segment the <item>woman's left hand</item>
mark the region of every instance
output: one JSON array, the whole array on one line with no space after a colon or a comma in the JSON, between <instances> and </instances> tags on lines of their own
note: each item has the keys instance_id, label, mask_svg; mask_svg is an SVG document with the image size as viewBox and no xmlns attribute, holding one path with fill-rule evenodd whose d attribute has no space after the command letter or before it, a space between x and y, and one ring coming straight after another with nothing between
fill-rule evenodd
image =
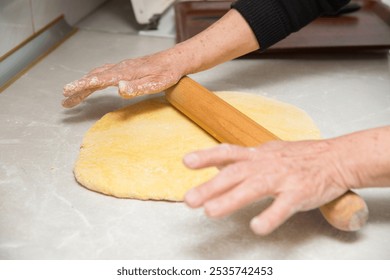
<instances>
[{"instance_id":1,"label":"woman's left hand","mask_svg":"<svg viewBox=\"0 0 390 280\"><path fill-rule=\"evenodd\" d=\"M212 179L189 191L185 197L186 204L193 208L204 207L206 214L211 217L221 217L229 214L253 202L268 197L273 197L275 202L260 214L252 219L250 226L254 232L260 235L265 235L270 233L282 224L290 217L297 212L311 210L329 202L346 192L350 187L351 178L347 178L350 173L344 170L340 163L338 153L332 149L331 142L326 140L292 142L272 141L255 148L249 148L226 144L222 144L213 148L194 152L185 156L183 161L186 166L193 169L197 169L215 166L221 169L219 173Z\"/></svg>"}]
</instances>

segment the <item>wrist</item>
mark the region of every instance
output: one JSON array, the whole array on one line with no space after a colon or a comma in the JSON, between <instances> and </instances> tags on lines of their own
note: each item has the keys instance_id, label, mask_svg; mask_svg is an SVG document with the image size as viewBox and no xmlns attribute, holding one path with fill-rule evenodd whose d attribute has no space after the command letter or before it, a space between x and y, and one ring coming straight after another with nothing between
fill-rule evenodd
<instances>
[{"instance_id":1,"label":"wrist","mask_svg":"<svg viewBox=\"0 0 390 280\"><path fill-rule=\"evenodd\" d=\"M329 144L333 160L332 164L333 164L337 171L340 183L345 186L347 190L362 187L364 181L367 181L361 177L363 177L361 171L362 167L359 161L355 157L353 149L354 149L348 141L343 137L340 137L327 140Z\"/></svg>"},{"instance_id":2,"label":"wrist","mask_svg":"<svg viewBox=\"0 0 390 280\"><path fill-rule=\"evenodd\" d=\"M338 158L338 164L345 181L349 188L379 187L380 186L390 186L390 149L388 143L390 143L390 127L383 127L354 133L329 140Z\"/></svg>"},{"instance_id":3,"label":"wrist","mask_svg":"<svg viewBox=\"0 0 390 280\"><path fill-rule=\"evenodd\" d=\"M202 63L201 59L202 53L201 55L202 50L197 50L195 44L190 40L189 40L176 44L175 46L168 50L170 54L173 59L174 67L177 67L179 73L183 76L190 74L196 73L202 71Z\"/></svg>"},{"instance_id":4,"label":"wrist","mask_svg":"<svg viewBox=\"0 0 390 280\"><path fill-rule=\"evenodd\" d=\"M182 70L183 75L191 74L206 70L225 62L249 53L259 48L256 38L245 19L236 10L232 9L219 20L204 31L178 44L169 50L177 58L177 64Z\"/></svg>"}]
</instances>

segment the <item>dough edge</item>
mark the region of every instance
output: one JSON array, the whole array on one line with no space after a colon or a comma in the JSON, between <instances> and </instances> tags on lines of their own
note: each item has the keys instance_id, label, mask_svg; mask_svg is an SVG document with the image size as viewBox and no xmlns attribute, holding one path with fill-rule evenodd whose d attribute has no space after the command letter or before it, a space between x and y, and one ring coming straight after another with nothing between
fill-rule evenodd
<instances>
[{"instance_id":1,"label":"dough edge","mask_svg":"<svg viewBox=\"0 0 390 280\"><path fill-rule=\"evenodd\" d=\"M156 96L124 107L106 114L87 131L82 141L79 156L75 164L74 173L76 180L83 186L93 191L120 198L131 198L143 200L156 200L183 201L185 192L218 174L215 168L201 170L188 170L182 163L182 157L188 152L217 145L219 143L167 103L164 97ZM311 139L320 139L320 133L313 121L304 111L292 105L260 95L240 92L224 92L216 92L216 94L283 139L289 141ZM137 147L134 151L134 136L139 136ZM173 122L178 128L168 128ZM162 139L167 136L171 139Z\"/></svg>"}]
</instances>

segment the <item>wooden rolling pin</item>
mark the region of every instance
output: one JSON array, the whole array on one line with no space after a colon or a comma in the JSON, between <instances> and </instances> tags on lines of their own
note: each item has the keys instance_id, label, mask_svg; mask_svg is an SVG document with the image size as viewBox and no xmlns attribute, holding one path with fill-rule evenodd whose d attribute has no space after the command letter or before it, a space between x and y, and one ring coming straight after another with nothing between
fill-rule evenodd
<instances>
[{"instance_id":1,"label":"wooden rolling pin","mask_svg":"<svg viewBox=\"0 0 390 280\"><path fill-rule=\"evenodd\" d=\"M192 120L216 139L221 142L246 146L256 146L268 141L277 140L281 140L279 138L257 123L208 90L188 77L183 77L177 84L169 89L165 93L166 99L176 108ZM321 213L330 224L336 228L345 231L357 231L365 224L368 218L368 209L364 200L354 192L348 190L348 192L331 202L319 208Z\"/></svg>"}]
</instances>

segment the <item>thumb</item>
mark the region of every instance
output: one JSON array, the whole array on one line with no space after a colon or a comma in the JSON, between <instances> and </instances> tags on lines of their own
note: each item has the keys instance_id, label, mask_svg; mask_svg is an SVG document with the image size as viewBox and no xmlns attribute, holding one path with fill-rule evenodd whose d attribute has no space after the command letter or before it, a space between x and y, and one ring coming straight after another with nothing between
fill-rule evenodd
<instances>
[{"instance_id":1,"label":"thumb","mask_svg":"<svg viewBox=\"0 0 390 280\"><path fill-rule=\"evenodd\" d=\"M299 207L294 207L294 203L292 202L292 198L284 194L276 198L270 206L259 215L255 217L251 220L250 225L251 229L258 235L266 235L272 232L281 225L294 214L298 211Z\"/></svg>"},{"instance_id":2,"label":"thumb","mask_svg":"<svg viewBox=\"0 0 390 280\"><path fill-rule=\"evenodd\" d=\"M144 78L144 79L137 80L133 81L128 81L122 80L118 82L119 95L124 98L131 98L142 95L147 94L151 94L160 92L164 90L170 86L170 84L165 82L151 80L151 79Z\"/></svg>"}]
</instances>

